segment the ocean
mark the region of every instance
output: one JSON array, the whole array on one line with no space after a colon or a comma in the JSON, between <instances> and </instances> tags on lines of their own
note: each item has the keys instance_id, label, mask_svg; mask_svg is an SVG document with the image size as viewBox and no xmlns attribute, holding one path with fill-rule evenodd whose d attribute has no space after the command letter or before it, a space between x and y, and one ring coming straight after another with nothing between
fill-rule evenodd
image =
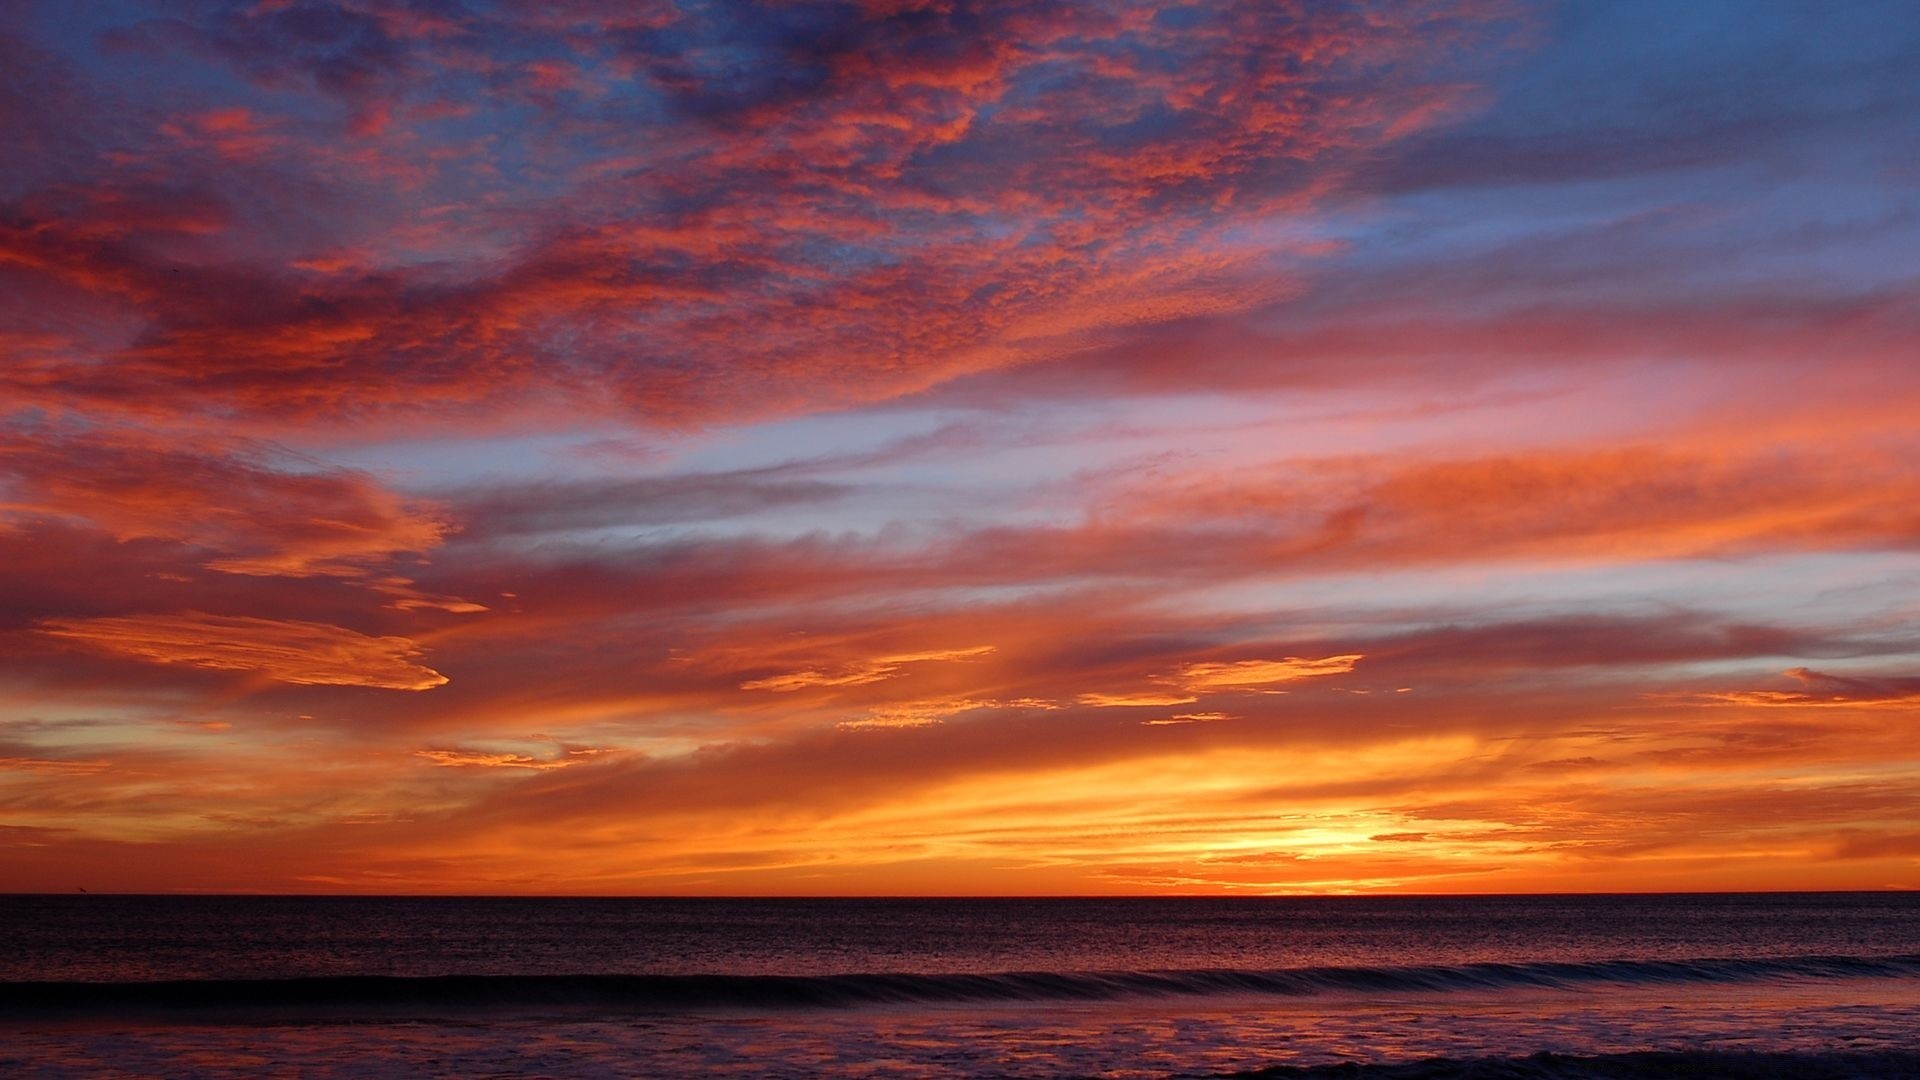
<instances>
[{"instance_id":1,"label":"ocean","mask_svg":"<svg viewBox=\"0 0 1920 1080\"><path fill-rule=\"evenodd\" d=\"M1363 1077L1920 1076L1920 893L1529 897L993 899L604 899L0 896L0 1074L9 1077L509 1077L1067 1077Z\"/></svg>"}]
</instances>

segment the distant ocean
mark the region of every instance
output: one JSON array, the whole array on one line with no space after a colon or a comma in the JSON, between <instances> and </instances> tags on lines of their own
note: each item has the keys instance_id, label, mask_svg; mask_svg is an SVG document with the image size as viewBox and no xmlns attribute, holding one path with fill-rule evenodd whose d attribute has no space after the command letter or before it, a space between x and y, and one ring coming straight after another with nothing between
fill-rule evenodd
<instances>
[{"instance_id":1,"label":"distant ocean","mask_svg":"<svg viewBox=\"0 0 1920 1080\"><path fill-rule=\"evenodd\" d=\"M0 896L0 1076L177 1077L331 1076L888 1077L1580 1077L1699 1076L1920 1077L1920 893L1573 897L1397 898L704 900Z\"/></svg>"}]
</instances>

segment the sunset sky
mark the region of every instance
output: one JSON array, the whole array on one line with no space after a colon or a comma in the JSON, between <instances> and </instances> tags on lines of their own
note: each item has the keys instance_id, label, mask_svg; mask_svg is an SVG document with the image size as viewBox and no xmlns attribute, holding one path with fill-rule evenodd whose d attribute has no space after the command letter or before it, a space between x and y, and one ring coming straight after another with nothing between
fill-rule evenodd
<instances>
[{"instance_id":1,"label":"sunset sky","mask_svg":"<svg viewBox=\"0 0 1920 1080\"><path fill-rule=\"evenodd\" d=\"M734 894L1453 892L1920 887L1920 5L1768 2L1079 4L888 0L829 5L552 0L0 2L0 890Z\"/></svg>"}]
</instances>

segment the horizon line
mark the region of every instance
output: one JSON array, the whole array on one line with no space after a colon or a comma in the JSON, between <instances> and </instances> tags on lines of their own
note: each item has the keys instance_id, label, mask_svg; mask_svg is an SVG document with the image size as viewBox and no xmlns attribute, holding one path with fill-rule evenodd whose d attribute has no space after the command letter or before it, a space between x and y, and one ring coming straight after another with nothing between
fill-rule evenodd
<instances>
[{"instance_id":1,"label":"horizon line","mask_svg":"<svg viewBox=\"0 0 1920 1080\"><path fill-rule=\"evenodd\" d=\"M1445 893L1370 892L1366 893L1244 893L940 894L790 894L532 893L390 893L225 891L134 892L92 890L0 892L0 899L47 898L88 896L130 898L203 898L226 899L255 898L316 899L573 900L719 901L1001 901L1059 900L1086 901L1109 900L1357 900L1398 899L1464 900L1487 899L1797 896L1871 896L1896 894L1920 894L1920 887L1887 886L1878 888L1841 889L1644 890Z\"/></svg>"}]
</instances>

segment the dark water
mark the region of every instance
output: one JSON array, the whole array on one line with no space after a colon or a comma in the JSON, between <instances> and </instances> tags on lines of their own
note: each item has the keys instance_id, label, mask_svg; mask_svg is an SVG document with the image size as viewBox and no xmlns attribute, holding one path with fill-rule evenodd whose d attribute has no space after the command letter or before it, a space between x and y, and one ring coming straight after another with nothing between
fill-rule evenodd
<instances>
[{"instance_id":1,"label":"dark water","mask_svg":"<svg viewBox=\"0 0 1920 1080\"><path fill-rule=\"evenodd\" d=\"M1382 1075L1667 1076L1682 1066L1717 1075L1920 1075L1920 893L1670 897L986 900L670 900L0 897L0 1075L581 1075L1164 1076L1247 1072L1310 1076L1337 1062L1362 1063Z\"/></svg>"}]
</instances>

